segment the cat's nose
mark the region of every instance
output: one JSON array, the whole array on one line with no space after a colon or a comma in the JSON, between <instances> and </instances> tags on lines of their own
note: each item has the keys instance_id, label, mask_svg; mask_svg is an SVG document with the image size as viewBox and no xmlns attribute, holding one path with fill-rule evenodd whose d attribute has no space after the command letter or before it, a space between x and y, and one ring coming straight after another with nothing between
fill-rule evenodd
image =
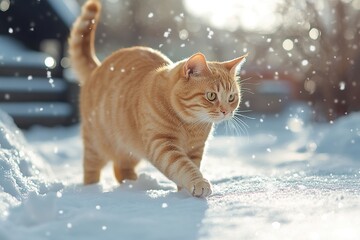
<instances>
[{"instance_id":1,"label":"cat's nose","mask_svg":"<svg viewBox=\"0 0 360 240\"><path fill-rule=\"evenodd\" d=\"M226 110L222 109L219 111L224 114L222 115L227 115L228 112Z\"/></svg>"},{"instance_id":2,"label":"cat's nose","mask_svg":"<svg viewBox=\"0 0 360 240\"><path fill-rule=\"evenodd\" d=\"M219 106L219 110L221 114L222 113L225 117L229 112L229 108L228 110L227 107L223 106Z\"/></svg>"}]
</instances>

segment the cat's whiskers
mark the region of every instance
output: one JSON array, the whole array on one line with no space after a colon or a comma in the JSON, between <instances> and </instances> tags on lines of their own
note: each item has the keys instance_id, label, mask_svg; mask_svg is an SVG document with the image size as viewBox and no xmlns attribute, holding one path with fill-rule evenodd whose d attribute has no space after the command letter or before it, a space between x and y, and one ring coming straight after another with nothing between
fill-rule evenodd
<instances>
[{"instance_id":1,"label":"cat's whiskers","mask_svg":"<svg viewBox=\"0 0 360 240\"><path fill-rule=\"evenodd\" d=\"M241 91L241 95L243 95L243 93L248 93L253 95L255 93L253 92L252 91L250 88L246 88L242 87L240 91Z\"/></svg>"},{"instance_id":2,"label":"cat's whiskers","mask_svg":"<svg viewBox=\"0 0 360 240\"><path fill-rule=\"evenodd\" d=\"M208 125L211 124L211 118L206 114L200 114L200 115L196 121L191 124L192 129L196 128L200 128L201 130L205 130Z\"/></svg>"},{"instance_id":3,"label":"cat's whiskers","mask_svg":"<svg viewBox=\"0 0 360 240\"><path fill-rule=\"evenodd\" d=\"M240 136L244 135L248 137L249 136L248 129L249 128L246 124L245 122L238 121L241 119L233 118L231 122L234 128L235 129L236 129L239 135Z\"/></svg>"},{"instance_id":4,"label":"cat's whiskers","mask_svg":"<svg viewBox=\"0 0 360 240\"><path fill-rule=\"evenodd\" d=\"M239 85L248 84L253 84L251 83L245 83L248 81L252 79L252 77L244 78L246 79L241 79L239 75L238 77L237 75L236 80Z\"/></svg>"},{"instance_id":5,"label":"cat's whiskers","mask_svg":"<svg viewBox=\"0 0 360 240\"><path fill-rule=\"evenodd\" d=\"M248 129L250 128L249 126L242 118L253 120L256 118L254 118L243 114L241 113L251 112L251 110L241 110L237 109L232 117L233 118L228 119L224 121L225 131L226 135L245 136L249 139L249 134Z\"/></svg>"},{"instance_id":6,"label":"cat's whiskers","mask_svg":"<svg viewBox=\"0 0 360 240\"><path fill-rule=\"evenodd\" d=\"M234 136L241 136L241 134L237 128L234 124L232 120L230 119L224 121L225 130L225 134L227 135Z\"/></svg>"},{"instance_id":7,"label":"cat's whiskers","mask_svg":"<svg viewBox=\"0 0 360 240\"><path fill-rule=\"evenodd\" d=\"M225 131L226 135L231 135L232 133L230 130L230 126L229 125L231 121L232 120L228 120L224 122L225 127Z\"/></svg>"},{"instance_id":8,"label":"cat's whiskers","mask_svg":"<svg viewBox=\"0 0 360 240\"><path fill-rule=\"evenodd\" d=\"M240 135L244 135L248 137L249 139L249 131L248 133L249 126L246 122L241 119L240 118L240 117L235 115L231 120L231 121L234 126L234 128L238 129L238 132L241 133Z\"/></svg>"},{"instance_id":9,"label":"cat's whiskers","mask_svg":"<svg viewBox=\"0 0 360 240\"><path fill-rule=\"evenodd\" d=\"M252 112L252 110L238 110L240 109L236 110L234 116L239 116L247 119L254 120L256 119L253 117L248 116L242 113L245 113Z\"/></svg>"}]
</instances>

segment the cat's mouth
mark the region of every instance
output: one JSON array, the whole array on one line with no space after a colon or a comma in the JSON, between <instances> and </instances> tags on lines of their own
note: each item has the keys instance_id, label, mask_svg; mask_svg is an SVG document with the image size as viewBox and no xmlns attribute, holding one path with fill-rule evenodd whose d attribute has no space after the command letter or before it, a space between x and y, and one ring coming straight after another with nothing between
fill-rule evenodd
<instances>
[{"instance_id":1,"label":"cat's mouth","mask_svg":"<svg viewBox=\"0 0 360 240\"><path fill-rule=\"evenodd\" d=\"M232 114L230 113L226 114L220 113L218 114L210 114L210 118L212 123L220 123L224 121L228 120L232 118Z\"/></svg>"}]
</instances>

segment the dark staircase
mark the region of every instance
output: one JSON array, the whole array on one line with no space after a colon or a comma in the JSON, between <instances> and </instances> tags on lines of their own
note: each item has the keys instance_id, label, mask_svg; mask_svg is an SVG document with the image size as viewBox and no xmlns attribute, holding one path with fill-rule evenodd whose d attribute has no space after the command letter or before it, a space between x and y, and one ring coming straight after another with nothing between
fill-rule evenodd
<instances>
[{"instance_id":1,"label":"dark staircase","mask_svg":"<svg viewBox=\"0 0 360 240\"><path fill-rule=\"evenodd\" d=\"M3 5L0 14L0 108L13 117L15 122L19 127L27 128L33 125L43 125L47 126L68 125L78 122L78 84L72 75L69 66L69 61L66 54L66 45L71 26L77 15L79 8L75 1L43 0L8 0L8 6Z\"/></svg>"}]
</instances>

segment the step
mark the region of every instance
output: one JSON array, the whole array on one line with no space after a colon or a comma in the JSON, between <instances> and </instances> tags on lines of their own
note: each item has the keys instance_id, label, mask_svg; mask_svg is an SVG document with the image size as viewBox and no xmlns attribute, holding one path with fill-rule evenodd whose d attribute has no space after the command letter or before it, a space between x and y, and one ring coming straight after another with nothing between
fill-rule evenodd
<instances>
[{"instance_id":1,"label":"step","mask_svg":"<svg viewBox=\"0 0 360 240\"><path fill-rule=\"evenodd\" d=\"M26 76L30 74L35 75L42 76L46 75L47 69L55 68L55 60L50 56L42 52L34 51L25 47L22 43L15 39L9 36L0 35L0 44L1 48L0 57L0 75L15 76L13 75L22 76ZM53 63L51 65L48 63Z\"/></svg>"},{"instance_id":2,"label":"step","mask_svg":"<svg viewBox=\"0 0 360 240\"><path fill-rule=\"evenodd\" d=\"M68 125L73 123L77 120L74 119L75 107L69 103L63 102L10 102L6 103L2 102L0 105L0 109L8 113L14 120L17 125L22 128L27 128L35 124L47 126Z\"/></svg>"},{"instance_id":3,"label":"step","mask_svg":"<svg viewBox=\"0 0 360 240\"><path fill-rule=\"evenodd\" d=\"M31 75L26 78L24 77L0 77L0 102L9 102L32 101L61 101L66 99L66 93L68 88L68 84L62 79L53 79L49 78L33 77Z\"/></svg>"}]
</instances>

